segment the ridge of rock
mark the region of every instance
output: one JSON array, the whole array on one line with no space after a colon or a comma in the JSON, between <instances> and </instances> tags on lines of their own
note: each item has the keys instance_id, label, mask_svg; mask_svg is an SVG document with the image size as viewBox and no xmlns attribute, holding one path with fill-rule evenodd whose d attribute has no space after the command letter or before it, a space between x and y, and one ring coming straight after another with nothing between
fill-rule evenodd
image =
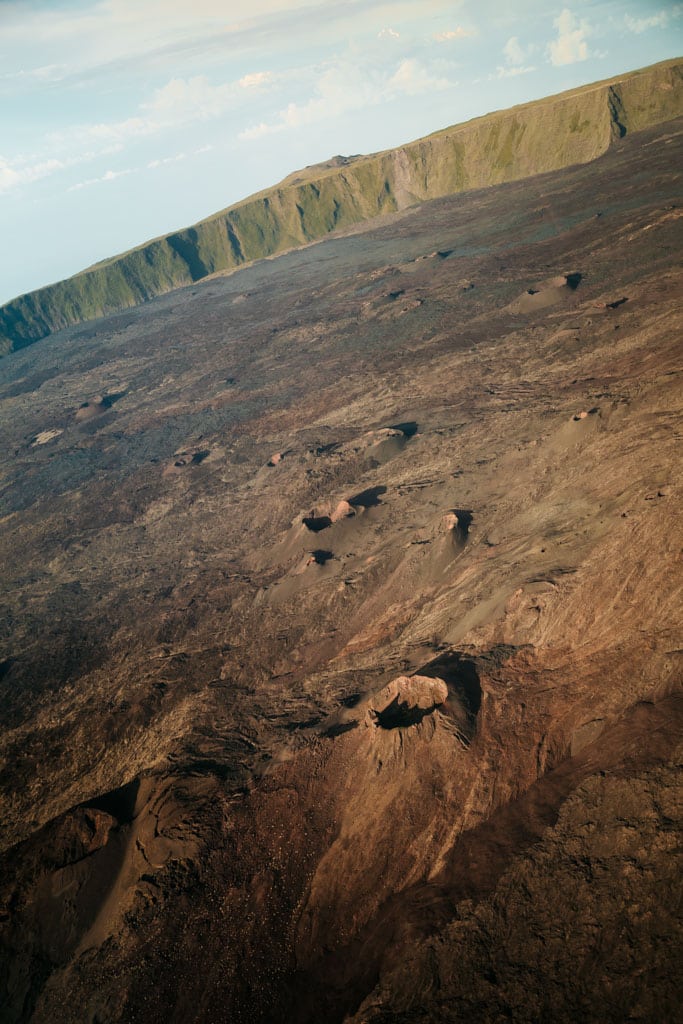
<instances>
[{"instance_id":1,"label":"ridge of rock","mask_svg":"<svg viewBox=\"0 0 683 1024\"><path fill-rule=\"evenodd\" d=\"M33 343L65 327L124 310L218 272L231 271L250 262L314 242L337 229L344 229L446 195L512 181L594 160L629 133L672 119L683 110L683 63L676 59L458 124L398 148L364 157L337 157L288 177L280 184L237 203L195 225L155 239L91 267L67 279L13 299L0 308L0 355Z\"/></svg>"}]
</instances>

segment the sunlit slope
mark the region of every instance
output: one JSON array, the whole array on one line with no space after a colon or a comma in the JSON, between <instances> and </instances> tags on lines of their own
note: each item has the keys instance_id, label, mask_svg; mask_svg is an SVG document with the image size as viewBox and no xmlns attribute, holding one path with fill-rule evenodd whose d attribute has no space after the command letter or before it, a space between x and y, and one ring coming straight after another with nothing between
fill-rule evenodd
<instances>
[{"instance_id":1,"label":"sunlit slope","mask_svg":"<svg viewBox=\"0 0 683 1024\"><path fill-rule=\"evenodd\" d=\"M335 229L350 226L383 214L399 211L424 200L518 179L596 159L624 134L672 119L683 112L683 61L677 59L555 96L501 111L449 128L399 148L347 161L335 160L328 166L310 168L191 227L152 241L62 281L17 298L0 309L0 355L29 344L61 328L139 304L159 294L221 271L319 239Z\"/></svg>"}]
</instances>

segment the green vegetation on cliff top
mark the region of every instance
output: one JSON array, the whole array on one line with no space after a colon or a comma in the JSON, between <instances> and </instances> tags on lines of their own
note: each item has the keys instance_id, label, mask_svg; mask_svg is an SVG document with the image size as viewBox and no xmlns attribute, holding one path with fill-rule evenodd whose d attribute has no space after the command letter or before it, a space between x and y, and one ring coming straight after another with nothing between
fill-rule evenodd
<instances>
[{"instance_id":1,"label":"green vegetation on cliff top","mask_svg":"<svg viewBox=\"0 0 683 1024\"><path fill-rule=\"evenodd\" d=\"M495 113L438 132L399 148L367 156L335 159L290 175L277 186L252 196L190 227L157 239L94 266L66 280L23 295L0 308L0 355L21 348L69 325L119 311L218 271L232 270L245 263L320 239L330 232L434 198L514 180L596 159L624 134L673 119L683 113L683 60L672 60L602 82Z\"/></svg>"}]
</instances>

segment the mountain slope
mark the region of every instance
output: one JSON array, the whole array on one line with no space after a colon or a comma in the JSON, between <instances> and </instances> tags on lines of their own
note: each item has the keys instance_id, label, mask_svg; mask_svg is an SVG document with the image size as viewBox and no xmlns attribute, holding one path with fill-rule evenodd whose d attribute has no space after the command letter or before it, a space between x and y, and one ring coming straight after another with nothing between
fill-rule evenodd
<instances>
[{"instance_id":1,"label":"mountain slope","mask_svg":"<svg viewBox=\"0 0 683 1024\"><path fill-rule=\"evenodd\" d=\"M4 1024L452 1024L510 1021L520 1024L659 1024L680 1019L683 660L680 562L683 486L680 473L683 179L683 118L626 137L595 162L423 204L402 216L185 288L92 325L73 327L0 363L0 1018Z\"/></svg>"},{"instance_id":2,"label":"mountain slope","mask_svg":"<svg viewBox=\"0 0 683 1024\"><path fill-rule=\"evenodd\" d=\"M213 274L317 240L329 233L433 198L519 179L596 159L625 134L672 119L683 111L683 62L675 59L610 80L495 113L447 129L394 150L348 161L335 157L325 169L317 165L188 228L167 235L93 267L69 279L19 297L0 308L0 355L23 347L69 325L135 306L153 297Z\"/></svg>"}]
</instances>

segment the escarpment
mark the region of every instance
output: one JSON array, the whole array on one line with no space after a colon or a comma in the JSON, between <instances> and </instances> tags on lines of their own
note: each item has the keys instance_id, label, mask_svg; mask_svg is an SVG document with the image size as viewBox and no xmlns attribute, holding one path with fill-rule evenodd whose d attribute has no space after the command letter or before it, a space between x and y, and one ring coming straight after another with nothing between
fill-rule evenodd
<instances>
[{"instance_id":1,"label":"escarpment","mask_svg":"<svg viewBox=\"0 0 683 1024\"><path fill-rule=\"evenodd\" d=\"M362 157L340 158L290 176L275 187L243 200L193 226L164 236L92 267L68 279L16 298L0 308L0 354L25 346L67 326L128 309L175 288L320 239L331 232L406 209L427 200L537 175L597 159L628 132L636 132L678 116L683 109L683 78L679 61L669 61L607 81L481 117L385 152Z\"/></svg>"}]
</instances>

